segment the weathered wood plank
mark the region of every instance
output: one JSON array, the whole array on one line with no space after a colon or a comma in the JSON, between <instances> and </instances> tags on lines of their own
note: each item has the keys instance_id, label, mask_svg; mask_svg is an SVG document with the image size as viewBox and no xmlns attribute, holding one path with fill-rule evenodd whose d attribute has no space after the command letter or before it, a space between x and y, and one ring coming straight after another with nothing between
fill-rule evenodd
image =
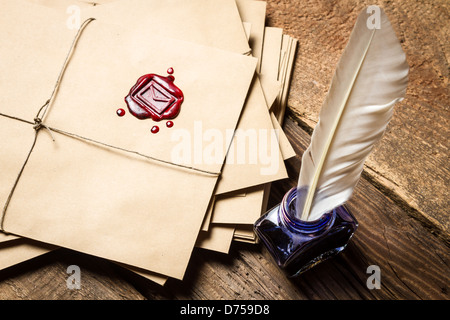
<instances>
[{"instance_id":1,"label":"weathered wood plank","mask_svg":"<svg viewBox=\"0 0 450 320\"><path fill-rule=\"evenodd\" d=\"M450 179L449 154L449 73L450 34L449 15L449 2L444 0L431 2L387 0L370 2L384 8L403 46L410 68L410 81L405 100L396 105L394 116L381 143L377 144L367 163L367 173L413 207L423 220L435 225L436 231L448 236L450 224L448 216L449 199L448 192ZM288 104L298 118L312 129L317 122L319 113L337 63L347 42L357 16L367 4L365 1L333 1L313 0L292 5L292 1L284 0L269 0L267 6L268 24L284 28L287 33L300 40Z\"/></svg>"}]
</instances>

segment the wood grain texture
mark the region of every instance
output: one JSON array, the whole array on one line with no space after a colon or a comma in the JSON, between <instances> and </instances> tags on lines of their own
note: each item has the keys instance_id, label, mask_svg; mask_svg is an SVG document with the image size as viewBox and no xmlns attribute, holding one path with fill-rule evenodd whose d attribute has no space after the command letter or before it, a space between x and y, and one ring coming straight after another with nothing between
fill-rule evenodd
<instances>
[{"instance_id":1,"label":"wood grain texture","mask_svg":"<svg viewBox=\"0 0 450 320\"><path fill-rule=\"evenodd\" d=\"M115 264L101 259L64 249L60 249L0 272L0 299L99 299L103 300L178 299L253 299L316 299L449 299L449 253L447 200L448 180L448 39L448 2L373 1L383 6L400 38L408 57L411 68L411 83L405 100L397 107L395 115L386 135L378 145L348 205L358 220L359 226L347 248L338 256L319 265L296 279L287 279L274 264L266 250L260 245L233 243L229 255L195 248L183 281L171 279L162 287ZM268 0L268 25L283 28L287 34L299 39L299 44L284 129L298 156L286 162L290 179L273 183L269 201L269 207L278 203L289 188L296 185L300 167L301 157L308 144L311 133L340 55L345 46L356 16L364 6L362 1L292 1ZM66 286L68 265L78 265L81 270L81 290L69 290ZM381 289L368 290L366 283L368 276L366 270L369 265L379 265L381 272Z\"/></svg>"}]
</instances>

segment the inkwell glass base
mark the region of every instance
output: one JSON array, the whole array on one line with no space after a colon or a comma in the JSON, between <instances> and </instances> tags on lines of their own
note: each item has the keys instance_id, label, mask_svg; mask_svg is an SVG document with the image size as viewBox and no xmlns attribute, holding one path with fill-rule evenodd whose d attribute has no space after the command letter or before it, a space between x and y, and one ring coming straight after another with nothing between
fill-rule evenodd
<instances>
[{"instance_id":1,"label":"inkwell glass base","mask_svg":"<svg viewBox=\"0 0 450 320\"><path fill-rule=\"evenodd\" d=\"M312 221L303 221L295 217L297 189L293 188L286 193L281 203L267 212L256 221L254 225L254 229L258 237L268 250L274 259L276 263L285 273L289 277L295 277L308 270L319 263L333 257L344 249L353 235L358 225L357 221L344 205L338 207L322 215L318 220Z\"/></svg>"}]
</instances>

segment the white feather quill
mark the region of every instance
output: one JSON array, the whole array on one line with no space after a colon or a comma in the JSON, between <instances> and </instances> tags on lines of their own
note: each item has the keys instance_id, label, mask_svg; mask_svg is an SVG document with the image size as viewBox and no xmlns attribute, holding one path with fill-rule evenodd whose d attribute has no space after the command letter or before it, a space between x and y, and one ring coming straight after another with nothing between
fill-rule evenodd
<instances>
[{"instance_id":1,"label":"white feather quill","mask_svg":"<svg viewBox=\"0 0 450 320\"><path fill-rule=\"evenodd\" d=\"M360 14L336 69L330 88L321 110L318 122L312 135L310 145L303 155L298 185L297 217L303 220L316 220L323 214L344 203L350 198L363 170L364 163L373 146L382 136L392 116L394 104L403 98L406 91L409 70L405 55L388 19L382 9L377 7L379 16L371 17L366 10ZM378 19L379 24L371 27L367 22L369 18Z\"/></svg>"}]
</instances>

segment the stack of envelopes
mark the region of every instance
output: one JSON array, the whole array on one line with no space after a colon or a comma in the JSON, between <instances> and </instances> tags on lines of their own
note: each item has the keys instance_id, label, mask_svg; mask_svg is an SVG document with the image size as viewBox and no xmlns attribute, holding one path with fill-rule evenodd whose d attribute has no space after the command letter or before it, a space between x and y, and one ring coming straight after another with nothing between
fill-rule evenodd
<instances>
[{"instance_id":1,"label":"stack of envelopes","mask_svg":"<svg viewBox=\"0 0 450 320\"><path fill-rule=\"evenodd\" d=\"M60 247L67 248L113 261L160 284L170 277L182 280L194 246L227 253L232 241L257 242L252 227L257 218L265 211L271 182L288 177L283 161L296 155L281 128L297 42L280 29L265 26L266 2L251 0L132 0L100 1L95 5L87 1L45 0L1 0L0 91L0 203L1 209L0 270ZM137 118L124 98L134 94L132 89L144 87L144 75L168 81L182 92L181 106L177 115L167 119ZM149 82L137 97L142 100L153 99L158 105L180 100L180 96L171 96L161 83Z\"/></svg>"}]
</instances>

